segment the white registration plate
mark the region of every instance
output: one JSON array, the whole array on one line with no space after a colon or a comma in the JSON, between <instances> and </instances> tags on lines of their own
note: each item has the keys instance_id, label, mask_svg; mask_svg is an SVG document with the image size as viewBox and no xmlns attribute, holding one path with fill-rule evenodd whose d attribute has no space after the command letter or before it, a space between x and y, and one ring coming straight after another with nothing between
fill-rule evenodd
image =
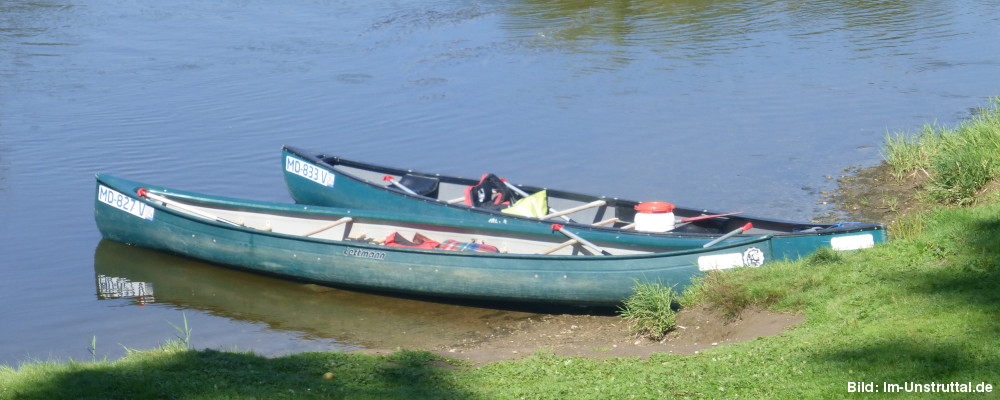
<instances>
[{"instance_id":1,"label":"white registration plate","mask_svg":"<svg viewBox=\"0 0 1000 400\"><path fill-rule=\"evenodd\" d=\"M874 246L874 237L870 234L863 234L861 235L857 235L836 237L831 239L831 246L834 250L843 251L870 248Z\"/></svg>"},{"instance_id":2,"label":"white registration plate","mask_svg":"<svg viewBox=\"0 0 1000 400\"><path fill-rule=\"evenodd\" d=\"M141 218L149 220L153 220L154 216L154 208L146 203L123 194L110 188L100 185L97 192L98 200L106 204Z\"/></svg>"},{"instance_id":3,"label":"white registration plate","mask_svg":"<svg viewBox=\"0 0 1000 400\"><path fill-rule=\"evenodd\" d=\"M334 174L326 170L294 157L288 156L286 158L285 167L286 171L290 172L325 186L332 187L334 186Z\"/></svg>"}]
</instances>

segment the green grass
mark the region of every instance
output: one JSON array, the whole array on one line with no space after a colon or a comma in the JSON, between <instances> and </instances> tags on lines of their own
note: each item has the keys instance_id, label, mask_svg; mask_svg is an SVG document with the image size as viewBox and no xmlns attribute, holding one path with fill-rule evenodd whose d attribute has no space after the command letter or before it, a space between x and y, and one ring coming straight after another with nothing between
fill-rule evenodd
<instances>
[{"instance_id":1,"label":"green grass","mask_svg":"<svg viewBox=\"0 0 1000 400\"><path fill-rule=\"evenodd\" d=\"M636 358L597 359L559 357L542 351L523 360L499 362L475 368L423 351L401 351L387 357L340 353L305 353L270 359L247 353L187 349L191 328L175 326L180 341L169 342L159 350L131 351L122 360L66 363L34 362L15 367L0 366L0 399L271 399L271 398L335 398L336 399L873 398L873 394L848 394L848 382L873 382L880 388L882 384L971 382L993 384L993 398L1000 389L1000 196L979 189L952 198L933 209L903 219L893 227L892 241L858 252L821 251L798 262L709 274L683 296L683 303L713 304L736 316L745 306L766 306L773 310L804 313L805 321L777 336L715 347L691 356L656 354L645 360ZM991 146L989 138L1000 126L996 108L956 131L934 132L912 145L917 149L907 159L928 171L933 179L927 191L944 190L932 177L951 163L966 168L957 143ZM980 398L976 393L874 393L879 398ZM987 173L1000 156L991 150L978 149ZM993 171L975 179L987 179L986 185L998 175Z\"/></svg>"},{"instance_id":2,"label":"green grass","mask_svg":"<svg viewBox=\"0 0 1000 400\"><path fill-rule=\"evenodd\" d=\"M914 174L922 174L928 178L927 197L942 204L968 205L975 201L980 191L1000 173L1000 98L996 98L978 115L953 129L926 126L920 135L911 138L900 134L887 137L883 149L886 162L891 168L896 178L900 180Z\"/></svg>"},{"instance_id":3,"label":"green grass","mask_svg":"<svg viewBox=\"0 0 1000 400\"><path fill-rule=\"evenodd\" d=\"M425 352L402 351L388 356L369 356L338 353L308 353L270 359L247 353L187 350L181 342L157 350L133 352L123 359L114 362L68 363L38 363L22 365L18 371L0 366L0 398L9 399L280 399L307 398L368 398L467 399L475 396L455 380L460 376L436 365L445 363L441 357ZM333 373L332 379L323 378L327 372Z\"/></svg>"},{"instance_id":4,"label":"green grass","mask_svg":"<svg viewBox=\"0 0 1000 400\"><path fill-rule=\"evenodd\" d=\"M515 390L512 398L545 392L544 398L598 398L616 390L643 398L672 397L677 394L698 397L786 398L837 398L847 396L847 382L856 381L883 383L982 382L997 385L1000 381L1000 305L1000 245L1000 205L992 204L973 209L937 209L928 216L922 233L865 251L850 253L821 252L799 263L785 263L715 275L719 283L743 293L748 303L773 302L773 309L805 312L806 322L781 336L716 348L695 356L658 355L649 360L596 361L560 358L542 355L523 363L505 363L482 368L506 383L505 390Z\"/></svg>"},{"instance_id":5,"label":"green grass","mask_svg":"<svg viewBox=\"0 0 1000 400\"><path fill-rule=\"evenodd\" d=\"M674 292L673 287L654 282L648 282L636 281L633 295L626 299L619 311L620 315L629 323L629 328L631 332L656 340L660 340L676 326L676 313L673 308L674 303L678 296Z\"/></svg>"},{"instance_id":6,"label":"green grass","mask_svg":"<svg viewBox=\"0 0 1000 400\"><path fill-rule=\"evenodd\" d=\"M972 208L937 208L923 215L920 227L875 248L856 252L820 252L797 263L781 263L711 275L710 288L691 295L701 302L712 301L711 287L725 287L741 294L720 301L770 305L773 310L805 313L806 321L781 335L713 348L692 356L657 354L646 360L631 358L603 360L559 357L541 352L520 361L501 362L474 368L421 351L404 351L388 356L324 353L300 354L270 359L247 353L187 350L182 342L156 350L136 351L117 361L24 364L18 368L0 367L0 398L21 399L80 398L156 398L179 399L283 398L491 399L637 398L848 398L847 382L905 383L966 382L1000 384L1000 245L1000 203L994 199ZM322 379L326 371L335 374L332 380ZM968 397L937 393L933 397Z\"/></svg>"}]
</instances>

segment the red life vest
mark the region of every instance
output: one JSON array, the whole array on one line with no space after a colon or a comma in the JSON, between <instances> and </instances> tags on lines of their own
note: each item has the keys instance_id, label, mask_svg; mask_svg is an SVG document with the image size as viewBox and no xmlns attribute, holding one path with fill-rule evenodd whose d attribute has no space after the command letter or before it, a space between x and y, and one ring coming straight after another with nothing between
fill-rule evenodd
<instances>
[{"instance_id":1,"label":"red life vest","mask_svg":"<svg viewBox=\"0 0 1000 400\"><path fill-rule=\"evenodd\" d=\"M502 178L490 173L491 174L484 174L478 184L465 188L465 204L469 206L491 209L495 210L508 207L515 199L516 194L505 184Z\"/></svg>"}]
</instances>

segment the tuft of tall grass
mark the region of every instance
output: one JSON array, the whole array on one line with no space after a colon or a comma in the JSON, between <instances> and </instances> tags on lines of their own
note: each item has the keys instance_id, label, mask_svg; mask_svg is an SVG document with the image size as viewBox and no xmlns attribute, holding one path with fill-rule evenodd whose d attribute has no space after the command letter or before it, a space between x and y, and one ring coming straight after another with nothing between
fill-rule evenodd
<instances>
[{"instance_id":1,"label":"tuft of tall grass","mask_svg":"<svg viewBox=\"0 0 1000 400\"><path fill-rule=\"evenodd\" d=\"M903 181L908 174L920 172L927 173L930 164L931 154L933 150L933 141L936 137L933 128L929 125L924 127L922 134L912 138L898 133L886 136L882 149L885 160L892 170L893 176L899 181Z\"/></svg>"},{"instance_id":2,"label":"tuft of tall grass","mask_svg":"<svg viewBox=\"0 0 1000 400\"><path fill-rule=\"evenodd\" d=\"M177 337L178 337L179 343L183 349L191 349L191 332L192 330L189 326L187 318L185 313L182 313L183 321L183 328L179 327L171 322L167 321L172 327L180 333Z\"/></svg>"},{"instance_id":3,"label":"tuft of tall grass","mask_svg":"<svg viewBox=\"0 0 1000 400\"><path fill-rule=\"evenodd\" d=\"M922 172L928 176L927 194L929 198L942 204L967 205L972 204L981 190L1000 175L1000 98L994 98L990 106L973 118L960 124L955 130L926 126L919 136L908 138L901 135L887 136L883 149L884 158L897 179L901 180L910 174Z\"/></svg>"},{"instance_id":4,"label":"tuft of tall grass","mask_svg":"<svg viewBox=\"0 0 1000 400\"><path fill-rule=\"evenodd\" d=\"M909 239L918 237L923 234L926 228L926 216L922 213L906 216L895 223L889 226L889 236L895 239Z\"/></svg>"},{"instance_id":5,"label":"tuft of tall grass","mask_svg":"<svg viewBox=\"0 0 1000 400\"><path fill-rule=\"evenodd\" d=\"M619 309L619 313L629 324L629 328L631 332L656 340L660 340L668 333L676 327L676 312L673 308L673 304L678 297L673 288L654 282L643 282L637 281L633 289L634 293L623 302Z\"/></svg>"},{"instance_id":6,"label":"tuft of tall grass","mask_svg":"<svg viewBox=\"0 0 1000 400\"><path fill-rule=\"evenodd\" d=\"M729 274L718 271L708 271L705 275L697 278L685 293L685 301L710 305L721 311L726 318L733 319L738 318L746 308L753 303L752 296L745 286L735 281L735 274Z\"/></svg>"}]
</instances>

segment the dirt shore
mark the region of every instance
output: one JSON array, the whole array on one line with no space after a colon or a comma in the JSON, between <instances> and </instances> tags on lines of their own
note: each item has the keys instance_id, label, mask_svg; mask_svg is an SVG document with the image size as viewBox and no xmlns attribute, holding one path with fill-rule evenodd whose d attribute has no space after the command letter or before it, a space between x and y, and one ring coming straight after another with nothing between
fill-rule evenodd
<instances>
[{"instance_id":1,"label":"dirt shore","mask_svg":"<svg viewBox=\"0 0 1000 400\"><path fill-rule=\"evenodd\" d=\"M621 317L610 315L539 314L537 317L515 321L485 336L467 339L459 343L437 346L428 350L446 357L464 359L476 365L525 357L540 352L549 352L556 355L598 358L615 357L632 357L647 358L654 353L691 354L709 348L778 334L802 321L804 316L797 314L776 313L761 309L745 310L738 318L730 319L713 310L700 307L682 309L678 315L678 327L659 342L639 337L629 332L627 323ZM394 351L385 349L370 349L361 351L370 354L388 354Z\"/></svg>"},{"instance_id":2,"label":"dirt shore","mask_svg":"<svg viewBox=\"0 0 1000 400\"><path fill-rule=\"evenodd\" d=\"M616 316L596 316L550 315L538 320L527 321L509 335L490 337L480 342L465 343L449 348L434 349L438 353L452 357L460 357L479 364L522 357L543 350L557 355L600 358L609 357L636 357L645 358L654 353L692 354L706 348L778 334L787 328L802 321L804 316L769 312L765 310L748 310L735 320L729 321L714 311L703 309L684 309L678 315L678 328L661 341L654 341L638 337L630 333L624 320Z\"/></svg>"},{"instance_id":3,"label":"dirt shore","mask_svg":"<svg viewBox=\"0 0 1000 400\"><path fill-rule=\"evenodd\" d=\"M920 192L926 181L927 177L923 171L905 176L902 181L894 177L890 168L885 162L874 167L868 168L853 167L843 170L838 180L838 189L833 193L825 193L823 201L833 205L834 212L821 218L826 220L847 219L859 221L881 222L889 226L895 223L900 217L914 213L927 207L915 194Z\"/></svg>"}]
</instances>

